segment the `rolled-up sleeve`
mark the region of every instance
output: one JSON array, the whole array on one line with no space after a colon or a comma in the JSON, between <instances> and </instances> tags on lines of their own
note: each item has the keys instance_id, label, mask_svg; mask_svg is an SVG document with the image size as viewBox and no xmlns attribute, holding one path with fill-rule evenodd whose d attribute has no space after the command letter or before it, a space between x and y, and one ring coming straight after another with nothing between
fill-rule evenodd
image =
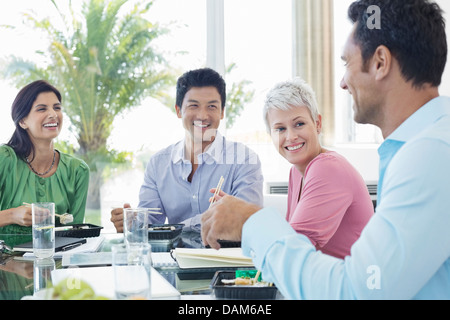
<instances>
[{"instance_id":1,"label":"rolled-up sleeve","mask_svg":"<svg viewBox=\"0 0 450 320\"><path fill-rule=\"evenodd\" d=\"M447 168L450 157L450 147L438 141L424 139L405 146L392 161L385 178L383 188L383 200L351 250L351 255L342 260L337 259L317 251L305 235L295 233L279 214L269 208L263 209L248 219L243 228L242 245L244 253L253 258L256 267L262 271L264 279L275 283L286 298L295 299L450 299L450 262L449 258L450 242L448 235L450 199L446 185L450 178L450 172ZM421 157L415 156L420 149Z\"/></svg>"},{"instance_id":2,"label":"rolled-up sleeve","mask_svg":"<svg viewBox=\"0 0 450 320\"><path fill-rule=\"evenodd\" d=\"M344 265L342 260L323 254L316 250L307 237L296 233L284 219L274 210L266 207L248 219L244 226L242 243L243 253L252 258L255 265L262 273L264 280L275 283L282 294L288 299L330 299L355 298L349 286L344 284Z\"/></svg>"}]
</instances>

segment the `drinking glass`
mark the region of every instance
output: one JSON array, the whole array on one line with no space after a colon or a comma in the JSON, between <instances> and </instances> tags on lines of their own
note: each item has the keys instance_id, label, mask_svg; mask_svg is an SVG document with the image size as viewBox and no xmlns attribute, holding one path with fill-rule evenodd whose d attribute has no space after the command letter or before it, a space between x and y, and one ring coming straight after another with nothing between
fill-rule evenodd
<instances>
[{"instance_id":1,"label":"drinking glass","mask_svg":"<svg viewBox=\"0 0 450 320\"><path fill-rule=\"evenodd\" d=\"M125 243L148 243L148 209L142 208L124 208L124 235Z\"/></svg>"},{"instance_id":2,"label":"drinking glass","mask_svg":"<svg viewBox=\"0 0 450 320\"><path fill-rule=\"evenodd\" d=\"M32 225L33 247L33 254L39 259L52 258L55 251L55 204L52 202L41 202L37 203L32 203Z\"/></svg>"}]
</instances>

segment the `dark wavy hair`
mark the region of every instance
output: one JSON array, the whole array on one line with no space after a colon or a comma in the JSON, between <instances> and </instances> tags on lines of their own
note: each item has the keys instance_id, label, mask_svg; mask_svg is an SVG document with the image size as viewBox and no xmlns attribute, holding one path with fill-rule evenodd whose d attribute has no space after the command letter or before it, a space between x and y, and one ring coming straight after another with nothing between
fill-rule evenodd
<instances>
[{"instance_id":1,"label":"dark wavy hair","mask_svg":"<svg viewBox=\"0 0 450 320\"><path fill-rule=\"evenodd\" d=\"M216 88L221 97L222 111L225 107L226 99L226 84L224 80L220 74L214 70L209 68L204 68L187 72L180 77L177 82L176 92L176 102L177 106L181 108L184 98L186 94L191 88L196 87L207 87L211 86Z\"/></svg>"},{"instance_id":2,"label":"dark wavy hair","mask_svg":"<svg viewBox=\"0 0 450 320\"><path fill-rule=\"evenodd\" d=\"M20 125L20 121L26 117L27 117L30 112L34 102L40 93L49 92L54 92L61 103L62 99L60 92L53 86L44 80L39 80L31 83L21 89L17 95L12 105L11 112L11 116L14 122L16 128L11 138L7 144L9 146L13 149L19 158L24 159L35 149L26 130L23 129Z\"/></svg>"},{"instance_id":3,"label":"dark wavy hair","mask_svg":"<svg viewBox=\"0 0 450 320\"><path fill-rule=\"evenodd\" d=\"M348 15L351 21L356 24L354 36L355 43L360 46L365 69L368 62L380 45L385 45L399 62L402 74L406 81L412 81L415 87L420 87L428 82L435 87L440 86L447 59L447 42L443 12L438 4L425 0L359 0L351 4L348 11ZM381 29L368 28L367 22L372 13L368 12L368 8L374 4L381 9Z\"/></svg>"}]
</instances>

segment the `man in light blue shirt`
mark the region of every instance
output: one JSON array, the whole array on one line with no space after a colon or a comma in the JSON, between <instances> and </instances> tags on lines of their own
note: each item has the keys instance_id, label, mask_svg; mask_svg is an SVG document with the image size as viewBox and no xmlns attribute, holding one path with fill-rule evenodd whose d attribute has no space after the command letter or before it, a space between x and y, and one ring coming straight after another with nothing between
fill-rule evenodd
<instances>
[{"instance_id":1,"label":"man in light blue shirt","mask_svg":"<svg viewBox=\"0 0 450 320\"><path fill-rule=\"evenodd\" d=\"M177 115L182 121L185 131L185 138L181 141L162 150L152 156L145 171L144 182L141 188L139 196L140 201L138 206L144 208L161 208L162 215L149 214L149 222L161 224L167 220L171 224L184 224L184 231L200 231L201 214L207 210L210 204L209 200L212 196L211 192L223 177L222 190L232 195L258 205L263 205L263 179L260 161L256 153L241 143L228 141L218 131L219 123L224 117L224 112L226 97L226 85L222 77L215 70L205 68L187 72L178 79L177 86L176 109ZM111 212L111 220L119 232L123 232L123 209L119 208Z\"/></svg>"},{"instance_id":2,"label":"man in light blue shirt","mask_svg":"<svg viewBox=\"0 0 450 320\"><path fill-rule=\"evenodd\" d=\"M263 199L262 195L263 181L258 155L240 143L228 141L218 132L213 142L206 152L197 155L198 166L191 180L189 180L192 170L192 162L185 157L185 141L181 141L155 154L148 163L140 193L140 200L139 207L156 208L161 208L165 215L151 215L152 223L164 223L166 216L169 223L183 223L185 230L200 231L201 214L207 210L210 204L209 200L212 196L211 189L216 188L222 175L224 179L222 187L223 191L250 202L262 205Z\"/></svg>"},{"instance_id":3,"label":"man in light blue shirt","mask_svg":"<svg viewBox=\"0 0 450 320\"><path fill-rule=\"evenodd\" d=\"M305 236L296 233L274 209L259 207L228 196L224 197L205 213L202 222L202 237L204 242L218 249L217 239L242 240L243 253L252 257L256 267L261 270L265 280L274 282L286 298L293 299L450 299L450 190L448 186L450 179L450 98L439 96L438 88L446 62L447 48L444 22L439 7L424 0L361 0L352 4L348 15L354 23L354 28L346 44L342 58L346 63L346 71L340 86L351 93L354 99L355 120L360 123L371 123L381 128L385 141L380 148L380 175L377 211L352 247L350 256L340 260L317 251ZM369 28L370 16L367 9L374 5L381 8L381 29Z\"/></svg>"}]
</instances>

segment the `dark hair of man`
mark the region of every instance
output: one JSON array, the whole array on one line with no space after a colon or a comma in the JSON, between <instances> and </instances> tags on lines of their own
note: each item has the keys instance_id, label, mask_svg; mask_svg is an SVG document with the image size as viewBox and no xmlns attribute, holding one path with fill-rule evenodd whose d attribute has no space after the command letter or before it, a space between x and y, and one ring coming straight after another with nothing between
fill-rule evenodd
<instances>
[{"instance_id":1,"label":"dark hair of man","mask_svg":"<svg viewBox=\"0 0 450 320\"><path fill-rule=\"evenodd\" d=\"M19 158L24 159L34 151L34 147L26 130L23 129L20 125L21 120L28 116L35 101L40 93L47 92L54 92L60 102L62 101L60 92L54 87L44 80L39 80L29 84L20 90L15 99L12 105L11 114L13 120L16 128L10 140L7 145L14 149L15 152Z\"/></svg>"},{"instance_id":2,"label":"dark hair of man","mask_svg":"<svg viewBox=\"0 0 450 320\"><path fill-rule=\"evenodd\" d=\"M440 86L447 59L447 42L445 28L445 21L442 10L438 5L427 0L359 0L351 4L348 11L348 15L351 21L357 24L354 35L354 42L361 47L363 61L365 65L362 71L367 71L367 64L379 46L384 45L389 49L400 65L402 74L406 81L412 81L414 86L419 88L426 83L436 87ZM374 4L381 9L381 21L380 28L369 28L367 22L374 13L367 9Z\"/></svg>"},{"instance_id":3,"label":"dark hair of man","mask_svg":"<svg viewBox=\"0 0 450 320\"><path fill-rule=\"evenodd\" d=\"M226 96L226 84L224 80L220 74L214 70L209 68L204 68L187 72L180 77L177 82L176 92L176 105L181 108L185 96L188 91L194 87L215 87L220 95L221 96L222 110L225 108Z\"/></svg>"}]
</instances>

